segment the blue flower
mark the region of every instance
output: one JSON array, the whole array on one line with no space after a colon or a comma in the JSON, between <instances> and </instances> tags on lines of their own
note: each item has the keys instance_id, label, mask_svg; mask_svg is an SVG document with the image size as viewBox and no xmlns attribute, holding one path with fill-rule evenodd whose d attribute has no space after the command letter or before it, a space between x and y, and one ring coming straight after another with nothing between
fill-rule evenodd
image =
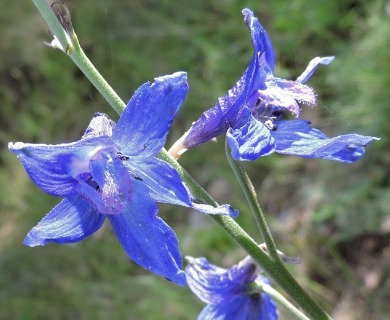
<instances>
[{"instance_id":1,"label":"blue flower","mask_svg":"<svg viewBox=\"0 0 390 320\"><path fill-rule=\"evenodd\" d=\"M187 257L189 264L186 268L186 274L187 282L191 290L203 301L208 304L199 315L198 320L228 320L232 319L239 320L274 320L278 319L278 314L276 306L269 295L261 291L261 283L269 284L268 280L259 274L257 266L253 263L249 263L245 260L229 269L225 269L211 264L204 258L195 258Z\"/></svg>"},{"instance_id":2,"label":"blue flower","mask_svg":"<svg viewBox=\"0 0 390 320\"><path fill-rule=\"evenodd\" d=\"M248 68L238 82L222 97L218 101L215 106L204 112L186 133L170 150L171 155L178 157L185 151L225 133L232 151L233 158L237 160L255 160L262 156L268 155L274 152L310 158L320 158L345 162L353 162L361 158L364 153L364 147L376 138L354 134L346 135L330 138L318 130L311 128L308 121L302 120L280 120L285 113L289 112L298 117L300 113L299 103L313 106L316 102L316 97L312 88L304 84L320 64L330 64L335 57L317 57L310 61L305 71L294 81L277 78L273 74L275 63L275 56L272 44L265 30L249 9L244 9L245 22L249 28L254 49L254 54Z\"/></svg>"},{"instance_id":3,"label":"blue flower","mask_svg":"<svg viewBox=\"0 0 390 320\"><path fill-rule=\"evenodd\" d=\"M237 214L229 205L217 208L195 203L176 170L156 156L162 148L172 122L188 91L186 73L180 72L172 75L156 78L153 84L145 83L134 94L116 125L105 114L96 113L81 140L71 143L55 145L15 143L9 143L9 149L17 155L32 180L43 190L51 195L65 198L42 219L28 234L23 243L29 246L44 245L48 243L72 243L80 241L97 231L107 217L121 244L130 258L143 267L181 285L185 285L185 275L181 269L182 261L175 232L157 215L158 211L156 201L191 207L207 213Z\"/></svg>"}]
</instances>

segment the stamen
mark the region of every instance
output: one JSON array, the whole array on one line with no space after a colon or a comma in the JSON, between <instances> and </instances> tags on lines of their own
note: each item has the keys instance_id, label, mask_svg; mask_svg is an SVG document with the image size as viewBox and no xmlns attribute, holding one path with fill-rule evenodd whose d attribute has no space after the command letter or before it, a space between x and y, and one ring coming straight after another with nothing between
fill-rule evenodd
<instances>
[{"instance_id":1,"label":"stamen","mask_svg":"<svg viewBox=\"0 0 390 320\"><path fill-rule=\"evenodd\" d=\"M122 154L122 153L118 151L117 154L117 156L120 160L125 161L131 159L127 156Z\"/></svg>"},{"instance_id":2,"label":"stamen","mask_svg":"<svg viewBox=\"0 0 390 320\"><path fill-rule=\"evenodd\" d=\"M131 173L131 175L134 179L139 181L143 181L143 179L136 174Z\"/></svg>"},{"instance_id":3,"label":"stamen","mask_svg":"<svg viewBox=\"0 0 390 320\"><path fill-rule=\"evenodd\" d=\"M277 125L274 124L271 119L267 119L264 123L264 124L268 129L272 131L276 131L277 129Z\"/></svg>"}]
</instances>

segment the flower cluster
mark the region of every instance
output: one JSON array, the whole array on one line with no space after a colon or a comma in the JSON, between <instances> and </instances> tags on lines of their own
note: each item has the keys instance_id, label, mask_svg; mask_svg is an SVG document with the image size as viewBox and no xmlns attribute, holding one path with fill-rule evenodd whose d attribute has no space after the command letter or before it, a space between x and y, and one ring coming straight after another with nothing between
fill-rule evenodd
<instances>
[{"instance_id":1,"label":"flower cluster","mask_svg":"<svg viewBox=\"0 0 390 320\"><path fill-rule=\"evenodd\" d=\"M311 127L309 121L301 120L282 120L283 115L289 112L298 117L300 113L300 108L298 102L313 106L316 102L315 94L312 88L304 84L320 64L328 65L333 61L335 57L317 57L310 61L305 71L294 81L278 78L273 75L275 64L275 56L272 44L265 30L250 9L244 9L243 13L252 38L254 52L251 62L241 78L224 96L219 98L215 106L204 112L185 134L169 151L173 156L178 157L187 150L225 133L234 159L251 161L275 152L309 158L320 158L345 162L353 162L361 158L364 153L364 147L376 138L354 134L345 135L329 138L320 131Z\"/></svg>"},{"instance_id":2,"label":"flower cluster","mask_svg":"<svg viewBox=\"0 0 390 320\"><path fill-rule=\"evenodd\" d=\"M278 314L276 306L270 296L261 290L263 284L269 284L268 280L259 273L259 269L254 263L247 259L234 266L229 269L225 269L211 264L204 258L195 258L187 257L189 263L186 269L186 274L187 282L191 290L203 301L208 304L199 315L198 320L205 320L209 319L218 320L232 319L243 320L278 320Z\"/></svg>"},{"instance_id":3,"label":"flower cluster","mask_svg":"<svg viewBox=\"0 0 390 320\"><path fill-rule=\"evenodd\" d=\"M23 244L30 246L45 245L49 243L65 244L79 242L100 229L107 218L121 244L129 257L138 264L148 270L180 285L188 283L193 292L207 304L198 319L279 319L276 305L264 289L270 282L260 274L258 265L247 259L229 269L221 268L211 264L204 258L188 258L189 264L184 272L177 238L174 232L158 215L157 203L167 203L192 208L207 214L237 216L238 212L229 205L213 207L196 199L177 171L170 165L157 157L163 148L173 120L188 92L187 76L185 72L178 72L171 75L156 78L154 83L145 83L134 93L116 124L103 113L96 113L80 141L55 145L21 143L9 143L9 149L17 155L31 179L46 193L64 199L55 207L27 234ZM210 109L203 114L171 149L170 153L177 157L186 150L225 134L235 160L255 160L274 152L309 158L320 158L345 162L354 162L362 157L368 144L377 138L355 134L349 134L330 138L320 131L311 127L309 121L282 119L285 114L300 115L300 104L315 106L316 98L313 89L305 84L319 65L329 65L335 57L317 57L310 61L305 71L295 81L274 77L275 56L272 44L265 30L249 9L244 9L243 14L251 35L254 52L251 62L239 81ZM57 16L68 33L73 35L69 12L60 10L60 6L56 4Z\"/></svg>"}]
</instances>

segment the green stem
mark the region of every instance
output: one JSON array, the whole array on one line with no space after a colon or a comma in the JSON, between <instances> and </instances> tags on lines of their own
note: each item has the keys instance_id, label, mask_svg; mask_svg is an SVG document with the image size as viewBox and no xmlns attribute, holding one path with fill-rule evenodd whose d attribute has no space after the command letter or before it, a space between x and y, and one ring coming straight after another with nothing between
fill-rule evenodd
<instances>
[{"instance_id":1,"label":"green stem","mask_svg":"<svg viewBox=\"0 0 390 320\"><path fill-rule=\"evenodd\" d=\"M254 240L229 216L215 215L210 216L252 257L263 269L267 275L285 291L291 298L307 315L316 320L330 320L331 318L301 287L280 261L280 259L275 260L270 258L267 254L262 251ZM213 198L201 187L164 148L160 154L160 157L174 167L178 172L195 197L202 200L206 203L210 205L216 206L217 204Z\"/></svg>"},{"instance_id":2,"label":"green stem","mask_svg":"<svg viewBox=\"0 0 390 320\"><path fill-rule=\"evenodd\" d=\"M98 90L116 112L120 115L123 111L125 109L126 105L122 100L106 81L97 70L85 54L78 42L77 42L73 51L70 56L74 62L90 81Z\"/></svg>"},{"instance_id":3,"label":"green stem","mask_svg":"<svg viewBox=\"0 0 390 320\"><path fill-rule=\"evenodd\" d=\"M270 255L275 261L279 261L281 263L272 235L270 231L264 215L257 199L256 193L249 177L243 167L237 162L232 158L230 149L226 138L225 143L225 148L226 156L231 167L237 178L242 189L246 199L251 209L252 214L256 222L261 233L265 243L268 251Z\"/></svg>"},{"instance_id":4,"label":"green stem","mask_svg":"<svg viewBox=\"0 0 390 320\"><path fill-rule=\"evenodd\" d=\"M307 314L312 315L314 319L329 319L329 317L314 300L311 299L307 294L299 285L285 267L279 256L275 243L262 210L257 199L257 196L252 183L248 175L242 166L232 158L230 149L227 140L225 142L225 148L226 156L231 167L237 178L254 217L267 247L267 250L272 258L272 274L276 269L278 274L276 278L260 264L263 268L265 272L289 294L291 298L307 312ZM257 259L253 256L251 257L255 259Z\"/></svg>"},{"instance_id":5,"label":"green stem","mask_svg":"<svg viewBox=\"0 0 390 320\"><path fill-rule=\"evenodd\" d=\"M270 296L276 301L280 304L284 306L289 312L296 316L297 319L304 320L310 320L310 318L306 317L303 313L292 304L282 295L276 290L274 289L269 285L265 283L261 283L263 284L260 284L261 290L266 293Z\"/></svg>"},{"instance_id":6,"label":"green stem","mask_svg":"<svg viewBox=\"0 0 390 320\"><path fill-rule=\"evenodd\" d=\"M289 273L285 268L283 264L276 264L266 253L261 250L253 239L231 218L227 216L222 216L214 215L214 220L223 227L228 234L261 266L268 275L286 291L289 295L308 315L317 320L329 320L330 318L306 293ZM120 115L125 107L125 104L95 68L80 47L75 33L70 38L45 0L32 0L49 26L53 34L60 42L65 51L103 96ZM162 158L176 169L195 197L210 205L217 206L216 201L182 168L178 162L171 157L165 149L162 149L159 155Z\"/></svg>"},{"instance_id":7,"label":"green stem","mask_svg":"<svg viewBox=\"0 0 390 320\"><path fill-rule=\"evenodd\" d=\"M32 0L45 20L54 36L58 39L67 54L101 94L118 114L120 115L124 109L126 105L97 70L83 51L78 41L76 34L69 35L65 30L48 4L46 0Z\"/></svg>"}]
</instances>

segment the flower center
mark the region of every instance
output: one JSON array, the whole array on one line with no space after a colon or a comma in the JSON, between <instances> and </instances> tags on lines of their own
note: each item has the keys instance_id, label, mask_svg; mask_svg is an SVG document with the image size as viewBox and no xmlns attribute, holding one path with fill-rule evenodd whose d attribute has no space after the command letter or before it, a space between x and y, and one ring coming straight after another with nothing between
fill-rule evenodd
<instances>
[{"instance_id":1,"label":"flower center","mask_svg":"<svg viewBox=\"0 0 390 320\"><path fill-rule=\"evenodd\" d=\"M277 130L277 126L274 122L278 120L283 116L285 112L285 108L276 106L265 102L259 98L256 102L252 110L252 114L255 118L263 123L268 129L273 131Z\"/></svg>"},{"instance_id":2,"label":"flower center","mask_svg":"<svg viewBox=\"0 0 390 320\"><path fill-rule=\"evenodd\" d=\"M122 163L131 158L119 152L115 146L98 146L100 147L88 149L73 156L70 162L72 174L78 182L78 191L82 197L97 209L100 213L107 214L118 214L122 212L124 208L124 204L130 193L131 186L129 173Z\"/></svg>"},{"instance_id":3,"label":"flower center","mask_svg":"<svg viewBox=\"0 0 390 320\"><path fill-rule=\"evenodd\" d=\"M73 178L77 179L80 175L90 172L90 170L89 166L91 158L103 147L100 146L96 146L98 147L93 147L86 149L83 150L73 154L69 162L69 173Z\"/></svg>"}]
</instances>

